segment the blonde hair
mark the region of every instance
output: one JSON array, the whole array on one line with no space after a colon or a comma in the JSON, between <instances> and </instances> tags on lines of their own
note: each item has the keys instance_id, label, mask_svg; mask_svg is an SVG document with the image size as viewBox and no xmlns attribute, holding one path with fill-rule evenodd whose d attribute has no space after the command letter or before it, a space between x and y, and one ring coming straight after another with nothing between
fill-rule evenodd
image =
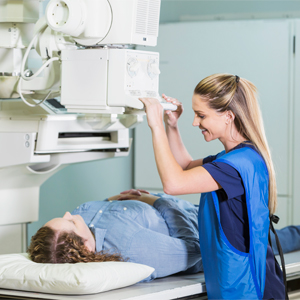
<instances>
[{"instance_id":1,"label":"blonde hair","mask_svg":"<svg viewBox=\"0 0 300 300\"><path fill-rule=\"evenodd\" d=\"M107 251L103 251L95 253L88 250L84 244L84 240L79 236L73 232L62 232L56 231L49 227L43 225L31 239L31 243L27 251L32 261L39 263L77 263L81 262L85 263L90 262L119 261L127 261L119 253L110 253Z\"/></svg>"},{"instance_id":2,"label":"blonde hair","mask_svg":"<svg viewBox=\"0 0 300 300\"><path fill-rule=\"evenodd\" d=\"M271 215L275 212L277 204L277 193L275 173L270 151L266 137L261 113L257 99L257 89L250 81L230 74L214 74L203 79L195 88L194 93L200 96L203 101L207 102L209 107L219 112L232 111L235 116L234 123L239 133L247 140L251 141L263 158L267 167L269 175L269 208Z\"/></svg>"}]
</instances>

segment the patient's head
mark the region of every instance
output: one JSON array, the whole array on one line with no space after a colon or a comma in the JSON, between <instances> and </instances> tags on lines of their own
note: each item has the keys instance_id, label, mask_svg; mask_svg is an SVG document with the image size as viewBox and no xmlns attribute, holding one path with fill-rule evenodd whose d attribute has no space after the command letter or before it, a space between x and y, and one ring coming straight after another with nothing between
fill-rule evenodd
<instances>
[{"instance_id":1,"label":"patient's head","mask_svg":"<svg viewBox=\"0 0 300 300\"><path fill-rule=\"evenodd\" d=\"M93 235L80 215L73 216L68 211L63 218L56 218L51 220L38 230L36 234L31 239L31 243L27 251L34 262L43 263L66 263L89 262L118 261L124 261L120 254L112 254L103 252L95 253L95 240Z\"/></svg>"},{"instance_id":2,"label":"patient's head","mask_svg":"<svg viewBox=\"0 0 300 300\"><path fill-rule=\"evenodd\" d=\"M74 233L83 239L84 243L84 244L88 250L95 252L95 239L93 235L81 216L79 215L72 215L68 212L66 212L64 216L61 218L55 218L46 223L45 226L49 227L53 229L58 232L62 232L63 231L68 232L72 232Z\"/></svg>"}]
</instances>

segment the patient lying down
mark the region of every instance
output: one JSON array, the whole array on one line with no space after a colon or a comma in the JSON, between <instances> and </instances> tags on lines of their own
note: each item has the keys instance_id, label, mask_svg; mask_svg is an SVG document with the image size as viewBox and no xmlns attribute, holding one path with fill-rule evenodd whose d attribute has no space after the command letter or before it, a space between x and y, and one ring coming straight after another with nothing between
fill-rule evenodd
<instances>
[{"instance_id":1,"label":"patient lying down","mask_svg":"<svg viewBox=\"0 0 300 300\"><path fill-rule=\"evenodd\" d=\"M145 281L149 281L155 278L163 277L180 272L187 274L196 273L203 270L199 244L197 221L198 207L186 201L164 194L151 194L143 190L130 190L104 200L84 203L75 209L72 213L66 212L62 218L56 218L49 221L32 237L28 252L32 260L39 263L66 263L89 262L118 261L128 261L147 265L156 269ZM289 226L277 232L285 253L300 249L300 226ZM277 243L273 242L273 246Z\"/></svg>"},{"instance_id":2,"label":"patient lying down","mask_svg":"<svg viewBox=\"0 0 300 300\"><path fill-rule=\"evenodd\" d=\"M28 252L32 260L39 263L68 263L114 261L128 261L148 265L156 269L146 281L160 277L164 277L178 272L195 273L202 271L202 262L199 245L197 219L197 207L190 203L168 195L162 194L153 195L143 190L130 190L102 201L87 202L78 207L72 213L66 212L62 218L56 218L49 221L32 237Z\"/></svg>"}]
</instances>

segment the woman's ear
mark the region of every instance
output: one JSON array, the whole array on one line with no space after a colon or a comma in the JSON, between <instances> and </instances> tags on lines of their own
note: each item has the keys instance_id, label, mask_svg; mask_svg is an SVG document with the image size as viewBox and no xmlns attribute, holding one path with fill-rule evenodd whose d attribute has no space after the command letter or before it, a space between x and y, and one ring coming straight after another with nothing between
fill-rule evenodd
<instances>
[{"instance_id":1,"label":"woman's ear","mask_svg":"<svg viewBox=\"0 0 300 300\"><path fill-rule=\"evenodd\" d=\"M227 111L226 112L226 124L229 124L233 122L235 118L235 117L234 113L230 110L229 110Z\"/></svg>"}]
</instances>

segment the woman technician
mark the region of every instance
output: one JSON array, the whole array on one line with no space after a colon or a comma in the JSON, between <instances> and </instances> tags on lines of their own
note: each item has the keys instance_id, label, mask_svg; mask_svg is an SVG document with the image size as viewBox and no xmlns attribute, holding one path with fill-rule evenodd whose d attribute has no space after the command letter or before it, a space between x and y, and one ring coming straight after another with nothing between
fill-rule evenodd
<instances>
[{"instance_id":1,"label":"woman technician","mask_svg":"<svg viewBox=\"0 0 300 300\"><path fill-rule=\"evenodd\" d=\"M148 124L151 129L156 162L165 193L174 195L196 193L202 193L199 209L199 236L207 290L209 299L285 299L285 289L282 272L274 257L272 249L268 243L270 217L275 211L277 202L275 174L256 95L256 87L248 80L229 74L215 74L204 79L196 86L192 100L192 107L195 113L193 126L198 126L207 142L217 139L221 141L225 150L216 155L193 161L182 142L178 128L177 121L183 111L182 104L175 99L163 95L164 99L179 106L175 112L167 111L165 115L165 131L162 120L163 108L157 100L149 98L140 99L146 107Z\"/></svg>"}]
</instances>

